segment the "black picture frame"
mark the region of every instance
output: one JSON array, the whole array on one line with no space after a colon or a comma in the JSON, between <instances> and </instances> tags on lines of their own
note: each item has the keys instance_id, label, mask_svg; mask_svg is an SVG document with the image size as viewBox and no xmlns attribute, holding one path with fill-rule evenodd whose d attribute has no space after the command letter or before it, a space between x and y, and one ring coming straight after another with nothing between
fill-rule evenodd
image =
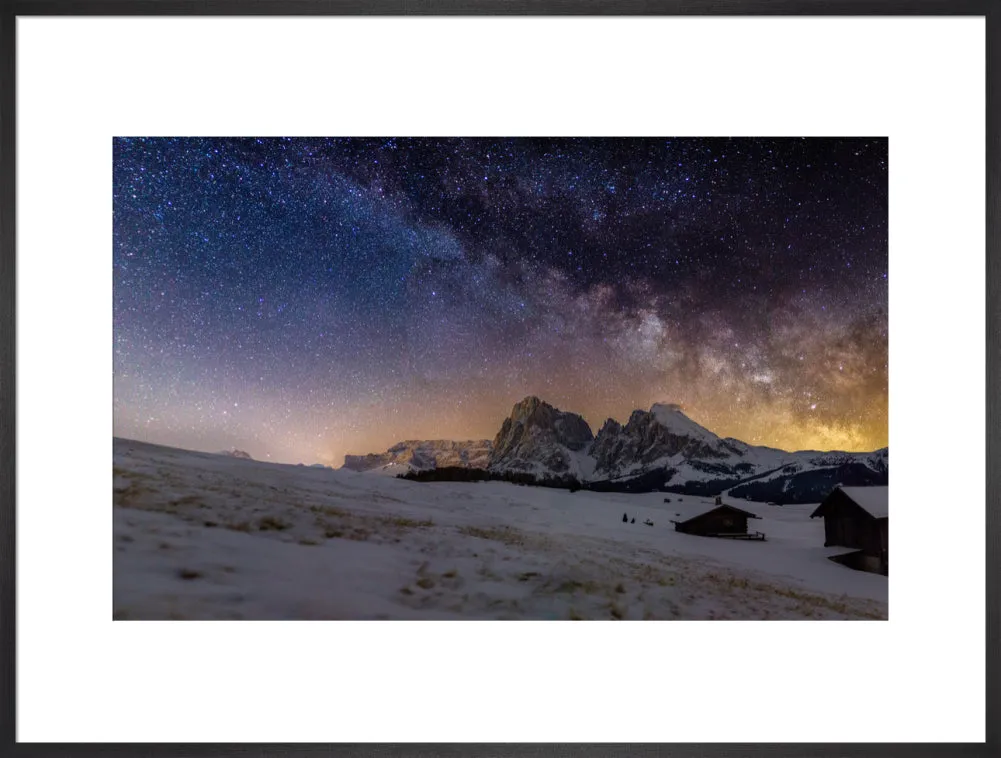
<instances>
[{"instance_id":1,"label":"black picture frame","mask_svg":"<svg viewBox=\"0 0 1001 758\"><path fill-rule=\"evenodd\" d=\"M598 758L673 756L678 758L750 756L775 758L881 756L984 756L1001 754L1001 708L998 703L1001 662L999 571L1001 532L999 521L999 414L1001 407L998 371L1001 352L1001 255L998 250L1001 217L1001 4L987 0L78 0L18 0L4 3L0 12L0 671L0 755L160 756L367 756L378 758L441 756L522 756L582 756ZM691 743L675 744L181 744L52 744L16 743L15 556L16 292L15 288L16 18L51 15L87 16L374 15L502 15L899 16L981 16L986 18L986 335L986 646L986 742L975 744L792 744Z\"/></svg>"}]
</instances>

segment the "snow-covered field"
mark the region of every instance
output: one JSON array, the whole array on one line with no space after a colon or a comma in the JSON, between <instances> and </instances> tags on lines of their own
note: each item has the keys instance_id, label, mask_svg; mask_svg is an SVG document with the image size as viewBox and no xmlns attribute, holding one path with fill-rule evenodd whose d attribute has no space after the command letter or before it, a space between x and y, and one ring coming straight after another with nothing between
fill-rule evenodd
<instances>
[{"instance_id":1,"label":"snow-covered field","mask_svg":"<svg viewBox=\"0 0 1001 758\"><path fill-rule=\"evenodd\" d=\"M845 549L823 548L823 520L808 518L815 505L772 506L735 499L724 499L763 518L749 522L749 530L766 532L766 542L733 541L678 534L670 520L696 513L712 499L666 494L613 494L526 487L502 482L420 483L352 471L273 464L114 439L114 617L120 619L881 619L887 617L887 578L846 568L826 558ZM637 521L623 524L623 512Z\"/></svg>"}]
</instances>

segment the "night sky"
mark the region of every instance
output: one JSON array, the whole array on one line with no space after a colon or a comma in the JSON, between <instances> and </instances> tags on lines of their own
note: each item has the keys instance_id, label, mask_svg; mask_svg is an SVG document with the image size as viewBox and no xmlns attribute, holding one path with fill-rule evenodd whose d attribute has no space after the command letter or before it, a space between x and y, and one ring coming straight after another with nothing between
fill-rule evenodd
<instances>
[{"instance_id":1,"label":"night sky","mask_svg":"<svg viewBox=\"0 0 1001 758\"><path fill-rule=\"evenodd\" d=\"M120 436L212 452L236 446L261 460L341 465L344 454L381 451L401 439L492 439L513 404L529 394L583 415L595 431L608 416L625 422L633 409L678 402L690 417L721 435L788 449L872 450L887 444L887 142L883 139L230 139L116 139L114 145L114 432Z\"/></svg>"}]
</instances>

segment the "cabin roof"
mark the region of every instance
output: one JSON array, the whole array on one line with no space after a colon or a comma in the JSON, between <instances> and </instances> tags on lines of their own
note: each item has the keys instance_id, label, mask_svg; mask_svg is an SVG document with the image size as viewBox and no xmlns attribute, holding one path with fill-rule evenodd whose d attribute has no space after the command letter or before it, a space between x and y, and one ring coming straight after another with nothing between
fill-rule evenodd
<instances>
[{"instance_id":1,"label":"cabin roof","mask_svg":"<svg viewBox=\"0 0 1001 758\"><path fill-rule=\"evenodd\" d=\"M837 487L814 512L811 517L824 515L825 506L832 495L839 490L857 505L874 518L888 518L888 486L866 486L864 487Z\"/></svg>"},{"instance_id":2,"label":"cabin roof","mask_svg":"<svg viewBox=\"0 0 1001 758\"><path fill-rule=\"evenodd\" d=\"M675 521L672 523L685 524L701 517L709 513L719 510L727 510L739 513L751 518L761 518L755 514L732 505L726 504L717 505L707 504L706 506L683 521Z\"/></svg>"}]
</instances>

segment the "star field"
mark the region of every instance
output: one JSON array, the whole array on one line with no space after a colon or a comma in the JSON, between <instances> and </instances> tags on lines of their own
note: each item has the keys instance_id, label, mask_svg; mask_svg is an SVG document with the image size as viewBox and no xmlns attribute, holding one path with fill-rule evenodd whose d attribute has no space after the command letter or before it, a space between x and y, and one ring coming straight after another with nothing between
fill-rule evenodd
<instances>
[{"instance_id":1,"label":"star field","mask_svg":"<svg viewBox=\"0 0 1001 758\"><path fill-rule=\"evenodd\" d=\"M404 438L492 438L514 403L530 393L583 415L595 431L608 416L624 422L631 411L661 401L679 403L690 417L721 435L787 449L871 450L887 444L887 144L885 139L268 139L122 138L114 142L114 431L121 436L210 451L236 446L265 461L341 463L344 454L379 451Z\"/></svg>"}]
</instances>

